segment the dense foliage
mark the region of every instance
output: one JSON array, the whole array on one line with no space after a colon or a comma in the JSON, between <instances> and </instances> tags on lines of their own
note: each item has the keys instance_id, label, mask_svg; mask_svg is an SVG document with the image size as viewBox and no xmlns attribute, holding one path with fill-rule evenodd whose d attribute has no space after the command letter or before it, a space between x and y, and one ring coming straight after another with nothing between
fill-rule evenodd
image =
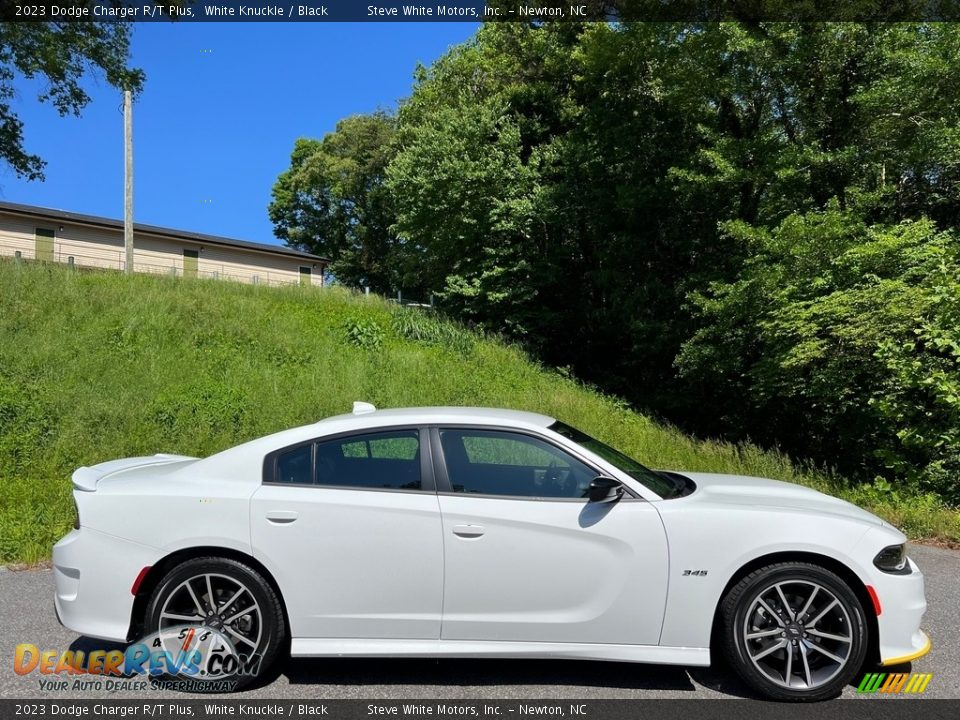
<instances>
[{"instance_id":1,"label":"dense foliage","mask_svg":"<svg viewBox=\"0 0 960 720\"><path fill-rule=\"evenodd\" d=\"M960 502L960 409L956 319L960 294L957 243L960 220L960 26L949 24L763 23L574 25L509 23L483 26L474 39L418 71L413 95L401 104L376 153L384 163L366 189L388 213L374 231L397 267L417 270L389 281L437 292L447 310L482 327L520 339L540 356L697 432L773 444L868 480L877 476L935 491L951 502ZM363 243L353 238L340 252L329 238L349 236L358 223L350 216L332 219L335 229L312 226L286 190L289 175L303 162L294 154L294 168L279 179L271 215L286 238L349 263ZM302 195L348 205L351 216L366 212L363 196L340 191L349 169L334 177L314 176L298 189ZM349 123L319 142L349 147ZM310 162L325 163L323 149L316 145Z\"/></svg>"},{"instance_id":2,"label":"dense foliage","mask_svg":"<svg viewBox=\"0 0 960 720\"><path fill-rule=\"evenodd\" d=\"M781 454L748 445L696 440L625 408L622 403L531 362L518 348L487 338L435 315L335 289L282 288L104 272L75 272L66 267L0 260L0 563L47 559L52 544L71 527L73 512L69 476L78 467L116 458L166 452L204 456L259 436L347 411L355 400L367 400L381 407L454 404L510 407L539 411L567 420L656 467L761 475L806 484L856 501L903 527L911 536L960 542L960 514L937 508L931 497L896 494L880 487L851 488L835 477L798 467Z\"/></svg>"}]
</instances>

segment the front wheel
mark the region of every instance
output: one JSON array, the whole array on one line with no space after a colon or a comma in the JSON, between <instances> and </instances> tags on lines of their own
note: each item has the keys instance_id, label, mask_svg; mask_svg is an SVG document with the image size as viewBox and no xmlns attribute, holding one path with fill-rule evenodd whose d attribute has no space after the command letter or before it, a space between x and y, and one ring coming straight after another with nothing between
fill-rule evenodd
<instances>
[{"instance_id":1,"label":"front wheel","mask_svg":"<svg viewBox=\"0 0 960 720\"><path fill-rule=\"evenodd\" d=\"M755 690L771 699L793 701L816 701L836 697L862 667L867 649L867 626L862 605L846 583L834 573L812 564L792 562L774 564L759 569L748 575L732 588L722 602L724 654L740 677Z\"/></svg>"},{"instance_id":2,"label":"front wheel","mask_svg":"<svg viewBox=\"0 0 960 720\"><path fill-rule=\"evenodd\" d=\"M265 673L276 658L285 636L284 616L278 597L271 586L256 569L234 559L205 557L186 561L169 571L152 594L146 611L145 626L155 647L161 648L169 654L174 667L168 667L165 674L178 680L190 680L191 691L221 692L225 689L239 689Z\"/></svg>"}]
</instances>

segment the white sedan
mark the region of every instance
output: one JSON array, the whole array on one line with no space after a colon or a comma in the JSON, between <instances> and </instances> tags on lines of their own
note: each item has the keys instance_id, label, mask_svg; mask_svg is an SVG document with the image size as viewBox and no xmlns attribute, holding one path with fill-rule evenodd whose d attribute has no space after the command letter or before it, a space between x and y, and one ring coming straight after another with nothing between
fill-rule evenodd
<instances>
[{"instance_id":1,"label":"white sedan","mask_svg":"<svg viewBox=\"0 0 960 720\"><path fill-rule=\"evenodd\" d=\"M793 484L749 477L654 471L555 418L521 411L468 408L382 409L356 402L353 413L267 436L203 459L166 455L118 460L77 470L72 477L79 521L53 549L57 614L64 626L89 637L125 642L185 627L227 638L243 661L234 675L237 687L265 671L288 641L291 656L566 658L704 666L719 652L758 693L779 700L819 700L837 695L867 664L901 664L926 654L931 643L919 626L926 607L922 573L905 554L905 535L875 516L844 501Z\"/></svg>"}]
</instances>

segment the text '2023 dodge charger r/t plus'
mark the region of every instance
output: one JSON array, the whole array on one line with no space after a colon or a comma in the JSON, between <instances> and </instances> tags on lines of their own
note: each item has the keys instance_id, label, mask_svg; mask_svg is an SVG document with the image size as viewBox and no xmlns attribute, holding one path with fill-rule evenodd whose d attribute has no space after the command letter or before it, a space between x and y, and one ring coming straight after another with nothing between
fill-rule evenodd
<instances>
[{"instance_id":1,"label":"text '2023 dodge charger r/t plus'","mask_svg":"<svg viewBox=\"0 0 960 720\"><path fill-rule=\"evenodd\" d=\"M766 698L816 701L834 696L866 665L903 663L927 653L931 643L919 626L926 607L922 574L905 553L905 535L865 510L805 487L752 477L655 471L554 418L529 412L473 408L379 409L357 402L352 413L260 438L204 459L165 455L117 460L77 470L73 476L77 526L55 546L56 611L63 625L86 636L115 641L169 637L180 652L213 637L240 660L218 668L199 660L190 666L241 686L265 671L284 648L294 657L375 656L566 658L705 666L722 653L744 681Z\"/></svg>"}]
</instances>

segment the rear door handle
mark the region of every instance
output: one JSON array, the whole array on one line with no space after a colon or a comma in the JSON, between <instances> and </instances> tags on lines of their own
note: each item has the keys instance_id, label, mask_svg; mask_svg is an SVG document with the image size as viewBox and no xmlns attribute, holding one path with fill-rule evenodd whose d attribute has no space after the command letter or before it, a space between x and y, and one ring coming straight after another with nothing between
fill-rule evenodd
<instances>
[{"instance_id":1,"label":"rear door handle","mask_svg":"<svg viewBox=\"0 0 960 720\"><path fill-rule=\"evenodd\" d=\"M457 525L453 527L453 533L459 537L468 538L475 538L480 537L484 534L485 530L484 526L477 525L466 524L462 525Z\"/></svg>"},{"instance_id":2,"label":"rear door handle","mask_svg":"<svg viewBox=\"0 0 960 720\"><path fill-rule=\"evenodd\" d=\"M266 519L273 524L288 524L294 522L298 517L297 511L280 510L266 512Z\"/></svg>"}]
</instances>

